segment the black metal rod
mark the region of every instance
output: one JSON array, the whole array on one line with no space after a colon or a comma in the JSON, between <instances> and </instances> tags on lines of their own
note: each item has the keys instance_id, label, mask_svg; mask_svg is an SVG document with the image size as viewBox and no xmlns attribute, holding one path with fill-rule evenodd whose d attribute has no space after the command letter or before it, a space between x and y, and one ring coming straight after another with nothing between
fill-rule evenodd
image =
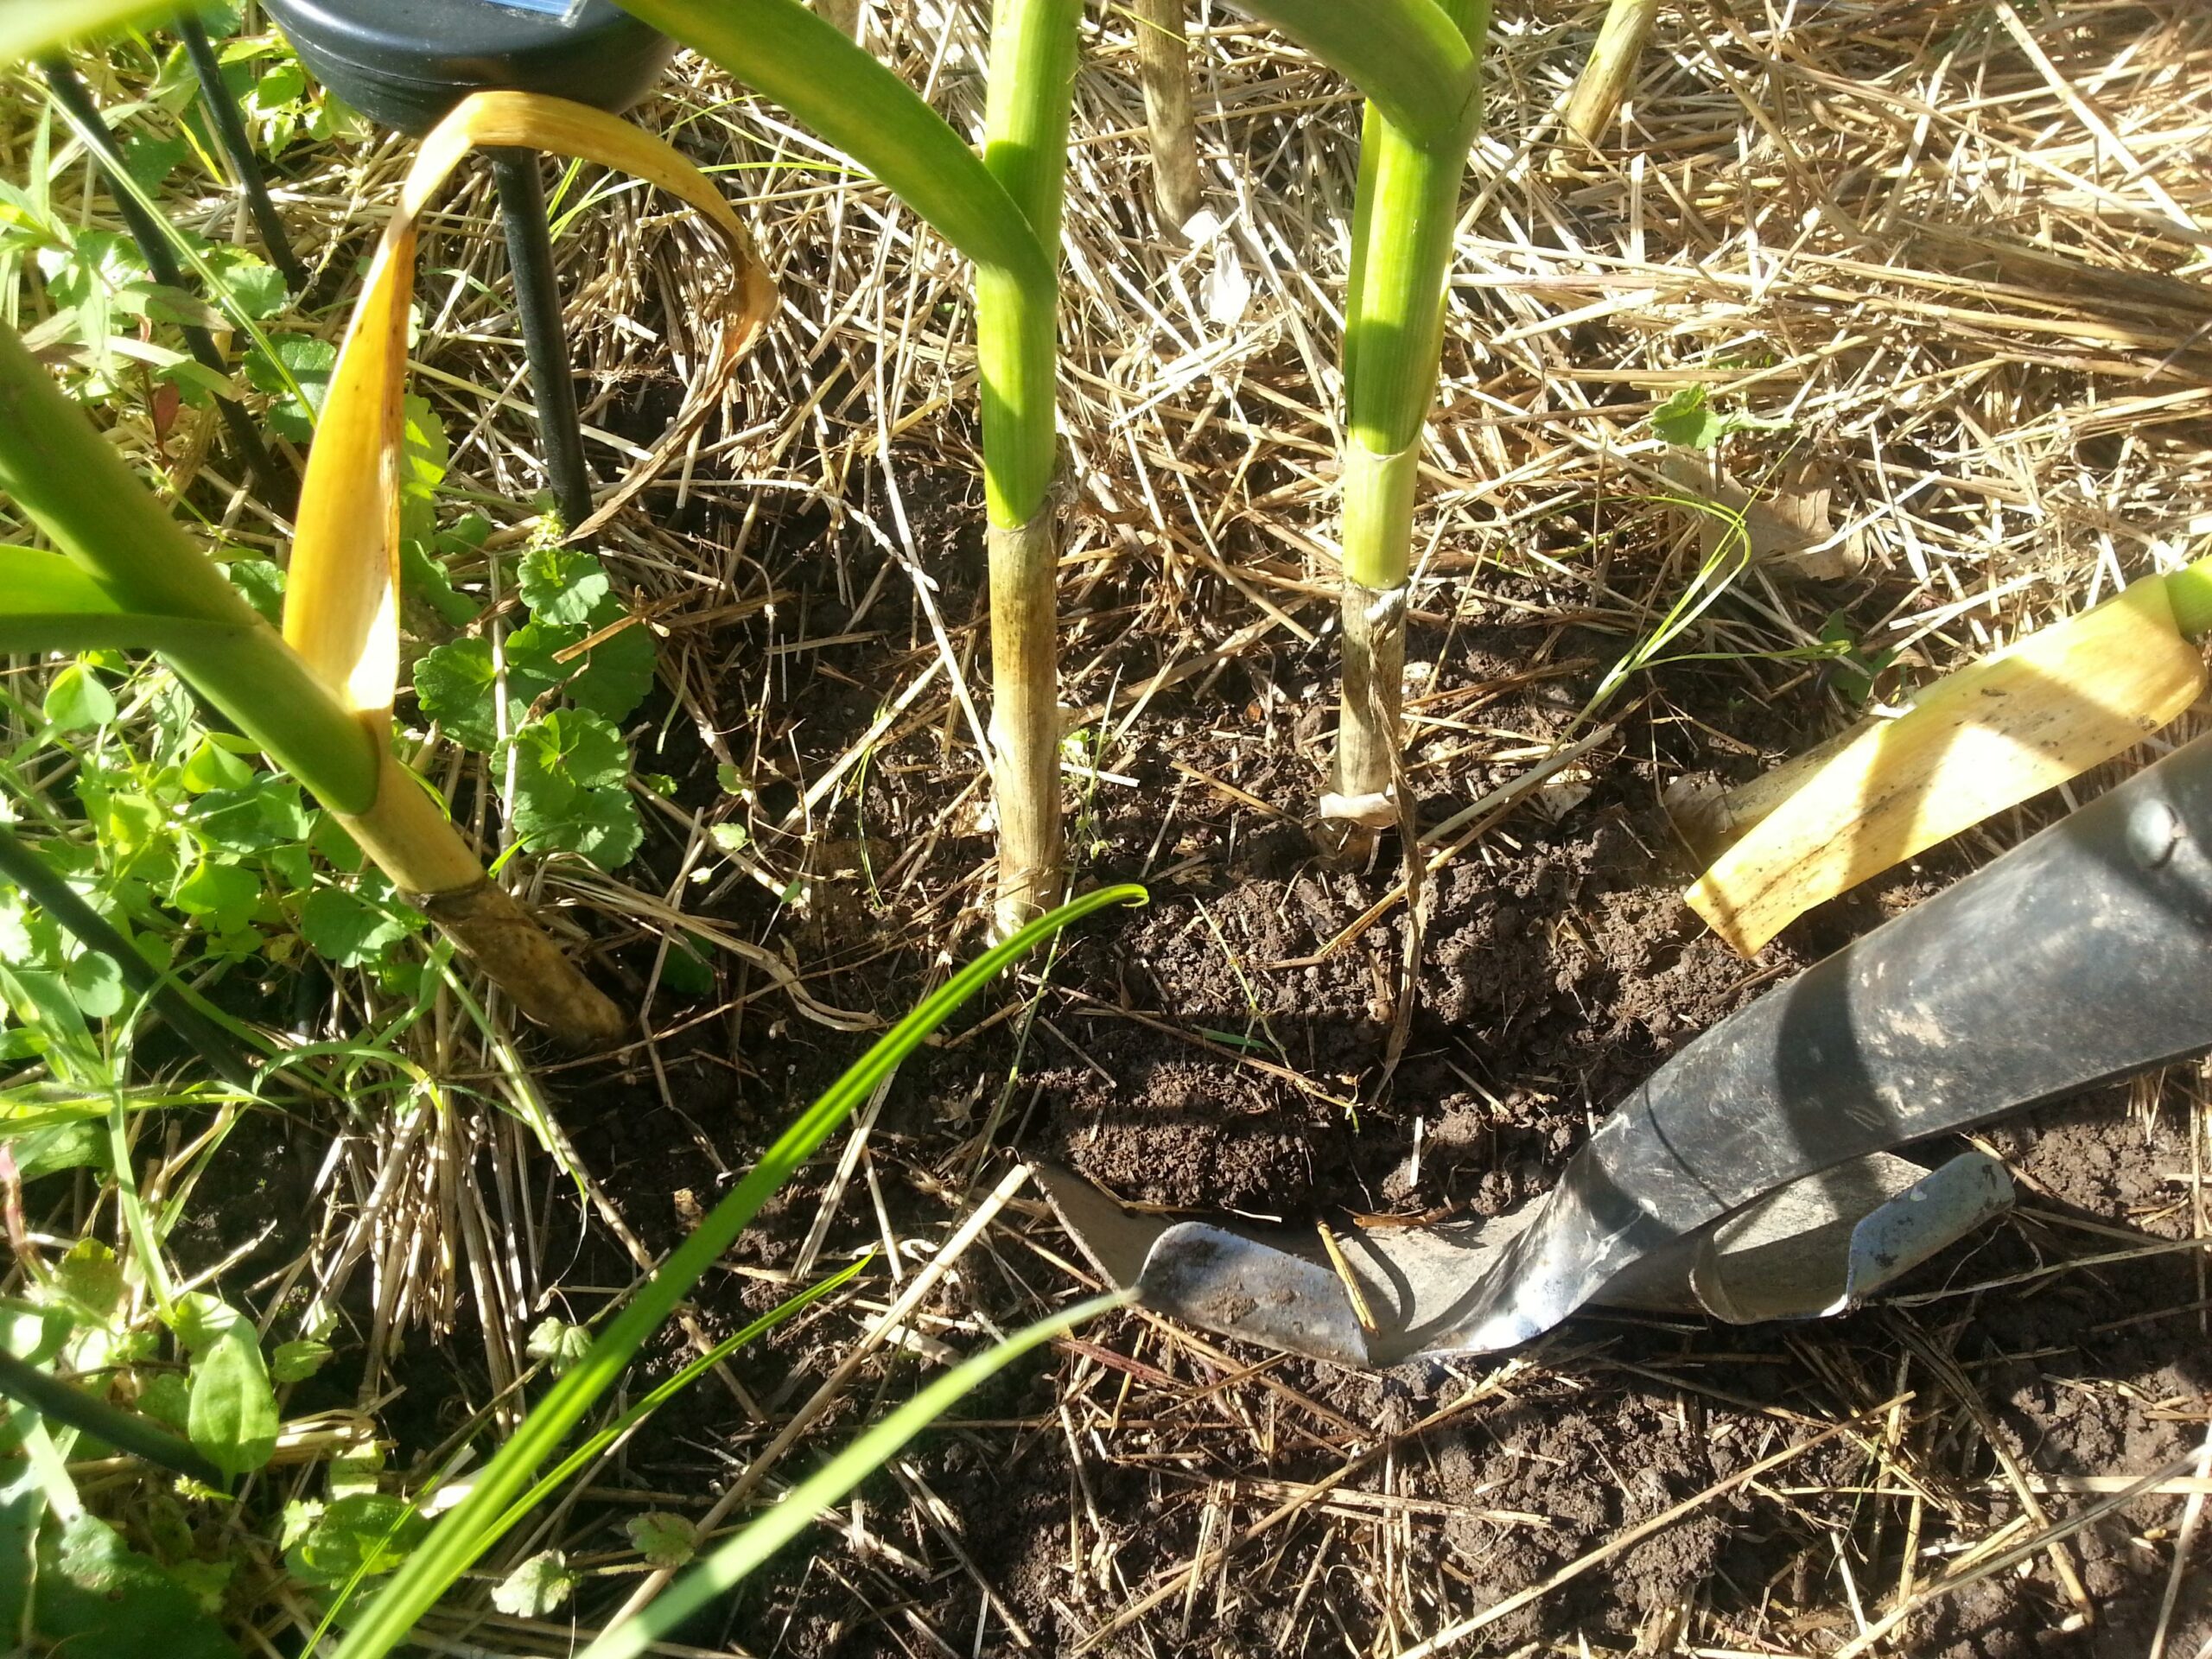
<instances>
[{"instance_id":1,"label":"black metal rod","mask_svg":"<svg viewBox=\"0 0 2212 1659\"><path fill-rule=\"evenodd\" d=\"M64 60L54 56L41 60L41 67L57 100L89 137L94 156L109 177L116 203L154 281L165 287L184 289L184 276L164 230L129 193L112 182L125 171L120 151L85 85ZM280 507L291 493L247 411L235 401L218 395L216 404L235 447L266 502ZM190 354L211 372L227 379L230 368L207 331L194 324L182 324L181 332Z\"/></svg>"},{"instance_id":2,"label":"black metal rod","mask_svg":"<svg viewBox=\"0 0 2212 1659\"><path fill-rule=\"evenodd\" d=\"M295 297L303 296L309 282L308 274L289 245L286 227L275 206L236 103L224 78L217 55L202 24L188 14L178 20L176 28L200 86L203 105L216 135L238 177L267 253L284 277Z\"/></svg>"},{"instance_id":3,"label":"black metal rod","mask_svg":"<svg viewBox=\"0 0 2212 1659\"><path fill-rule=\"evenodd\" d=\"M0 878L14 884L81 944L113 960L126 987L140 996L231 1085L249 1094L257 1087L257 1067L252 1058L233 1037L194 1005L181 988L158 970L31 848L4 826L0 826Z\"/></svg>"},{"instance_id":4,"label":"black metal rod","mask_svg":"<svg viewBox=\"0 0 2212 1659\"><path fill-rule=\"evenodd\" d=\"M510 257L518 316L535 393L544 461L554 499L568 530L574 531L592 512L591 479L583 454L577 403L552 262L550 227L537 152L524 149L494 148L487 151L494 174Z\"/></svg>"}]
</instances>

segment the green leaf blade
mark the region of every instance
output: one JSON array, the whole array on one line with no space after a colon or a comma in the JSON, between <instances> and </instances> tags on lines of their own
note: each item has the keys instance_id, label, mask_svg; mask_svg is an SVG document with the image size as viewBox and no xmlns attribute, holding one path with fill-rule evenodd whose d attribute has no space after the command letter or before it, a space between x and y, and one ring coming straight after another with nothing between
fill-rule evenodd
<instances>
[{"instance_id":1,"label":"green leaf blade","mask_svg":"<svg viewBox=\"0 0 2212 1659\"><path fill-rule=\"evenodd\" d=\"M1275 27L1353 83L1396 127L1427 144L1465 149L1465 137L1478 111L1479 68L1473 46L1488 30L1487 3L1457 8L1474 14L1464 30L1434 0L1236 0L1236 8Z\"/></svg>"},{"instance_id":2,"label":"green leaf blade","mask_svg":"<svg viewBox=\"0 0 2212 1659\"><path fill-rule=\"evenodd\" d=\"M468 1495L442 1518L432 1536L359 1618L339 1648L336 1659L380 1659L404 1640L419 1618L505 1529L510 1507L530 1488L534 1473L619 1377L650 1336L664 1324L690 1289L725 1254L772 1194L925 1039L1000 972L1062 929L1107 906L1147 901L1144 888L1123 884L1088 893L1032 923L954 975L882 1037L770 1147L603 1329L583 1359L545 1395L475 1478Z\"/></svg>"},{"instance_id":3,"label":"green leaf blade","mask_svg":"<svg viewBox=\"0 0 2212 1659\"><path fill-rule=\"evenodd\" d=\"M729 1538L645 1609L599 1637L585 1651L582 1659L635 1659L687 1618L731 1589L778 1551L813 1525L823 1509L835 1503L883 1465L968 1393L1034 1348L1128 1300L1124 1293L1087 1300L1033 1325L956 1366L877 1423L869 1426L816 1473L801 1481L776 1504Z\"/></svg>"},{"instance_id":4,"label":"green leaf blade","mask_svg":"<svg viewBox=\"0 0 2212 1659\"><path fill-rule=\"evenodd\" d=\"M280 1425L273 1389L251 1325L241 1319L206 1347L193 1363L187 1427L193 1446L228 1476L250 1474L265 1465L276 1447Z\"/></svg>"}]
</instances>

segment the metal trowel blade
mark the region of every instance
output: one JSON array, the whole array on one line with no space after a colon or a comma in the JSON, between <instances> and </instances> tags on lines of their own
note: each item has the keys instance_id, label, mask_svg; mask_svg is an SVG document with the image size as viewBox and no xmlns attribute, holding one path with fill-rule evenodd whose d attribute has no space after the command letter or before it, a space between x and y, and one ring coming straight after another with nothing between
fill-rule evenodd
<instances>
[{"instance_id":1,"label":"metal trowel blade","mask_svg":"<svg viewBox=\"0 0 2212 1659\"><path fill-rule=\"evenodd\" d=\"M1214 1332L1347 1366L1370 1367L1491 1348L1483 1334L1535 1322L1537 1315L1513 1306L1515 1284L1492 1287L1487 1270L1544 1210L1546 1199L1493 1220L1426 1227L1351 1229L1340 1236L1341 1268L1313 1235L1132 1213L1076 1174L1040 1163L1033 1175L1077 1245L1101 1273L1151 1308ZM1735 1323L1841 1313L1999 1213L2011 1202L2011 1181L1998 1160L1971 1152L1930 1172L1902 1158L1878 1154L1790 1184L1633 1263L1592 1300L1602 1305L1658 1312L1703 1313Z\"/></svg>"}]
</instances>

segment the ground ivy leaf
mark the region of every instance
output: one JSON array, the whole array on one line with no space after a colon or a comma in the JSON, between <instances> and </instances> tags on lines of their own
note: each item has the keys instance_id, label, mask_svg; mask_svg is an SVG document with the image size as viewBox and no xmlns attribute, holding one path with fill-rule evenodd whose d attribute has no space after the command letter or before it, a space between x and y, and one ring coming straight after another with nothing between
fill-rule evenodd
<instances>
[{"instance_id":1,"label":"ground ivy leaf","mask_svg":"<svg viewBox=\"0 0 2212 1659\"><path fill-rule=\"evenodd\" d=\"M194 1446L227 1475L239 1476L261 1468L274 1452L279 1428L279 1412L252 1327L242 1319L200 1351L191 1369L187 1431Z\"/></svg>"},{"instance_id":2,"label":"ground ivy leaf","mask_svg":"<svg viewBox=\"0 0 2212 1659\"><path fill-rule=\"evenodd\" d=\"M80 1514L59 1530L49 1529L41 1536L35 1623L37 1634L73 1659L141 1659L156 1653L166 1659L238 1659L238 1651L189 1590L168 1576L152 1560L130 1549L115 1530L89 1514Z\"/></svg>"},{"instance_id":3,"label":"ground ivy leaf","mask_svg":"<svg viewBox=\"0 0 2212 1659\"><path fill-rule=\"evenodd\" d=\"M272 340L276 359L289 369L308 400L305 407L289 393L276 364L257 346L247 353L245 365L249 382L258 389L278 395L266 414L269 425L280 436L302 445L311 440L314 421L327 397L338 349L329 342L305 335L281 335Z\"/></svg>"},{"instance_id":4,"label":"ground ivy leaf","mask_svg":"<svg viewBox=\"0 0 2212 1659\"><path fill-rule=\"evenodd\" d=\"M437 533L435 542L435 551L442 557L449 559L474 554L480 550L494 527L490 520L480 513L469 512Z\"/></svg>"},{"instance_id":5,"label":"ground ivy leaf","mask_svg":"<svg viewBox=\"0 0 2212 1659\"><path fill-rule=\"evenodd\" d=\"M403 541L401 553L403 586L408 597L429 605L440 619L451 626L463 626L474 620L480 608L476 601L455 588L443 563L426 550L423 541L411 537Z\"/></svg>"},{"instance_id":6,"label":"ground ivy leaf","mask_svg":"<svg viewBox=\"0 0 2212 1659\"><path fill-rule=\"evenodd\" d=\"M427 398L410 393L404 399L403 457L400 471L402 533L404 538L427 543L435 537L435 493L448 469L449 454L446 430Z\"/></svg>"},{"instance_id":7,"label":"ground ivy leaf","mask_svg":"<svg viewBox=\"0 0 2212 1659\"><path fill-rule=\"evenodd\" d=\"M527 1339L526 1351L531 1357L543 1362L551 1376L561 1376L583 1358L591 1346L592 1338L588 1329L550 1316L534 1327Z\"/></svg>"},{"instance_id":8,"label":"ground ivy leaf","mask_svg":"<svg viewBox=\"0 0 2212 1659\"><path fill-rule=\"evenodd\" d=\"M192 1597L196 1605L206 1614L219 1615L223 1608L238 1563L238 1557L210 1561L190 1557L171 1560L162 1570Z\"/></svg>"},{"instance_id":9,"label":"ground ivy leaf","mask_svg":"<svg viewBox=\"0 0 2212 1659\"><path fill-rule=\"evenodd\" d=\"M297 1382L312 1376L325 1366L334 1355L328 1343L302 1338L278 1344L271 1356L270 1367L272 1380L280 1384Z\"/></svg>"},{"instance_id":10,"label":"ground ivy leaf","mask_svg":"<svg viewBox=\"0 0 2212 1659\"><path fill-rule=\"evenodd\" d=\"M498 741L493 690L495 682L491 643L485 638L459 640L429 652L416 664L415 690L423 716L439 721L449 734L477 752L490 753ZM515 642L530 631L526 628L509 636L505 648L510 721L518 721L525 709L569 671L551 663L542 652L517 654Z\"/></svg>"},{"instance_id":11,"label":"ground ivy leaf","mask_svg":"<svg viewBox=\"0 0 2212 1659\"><path fill-rule=\"evenodd\" d=\"M647 1565L658 1569L676 1569L689 1564L695 1555L697 1544L697 1527L685 1516L666 1512L655 1511L632 1517L625 1525L631 1541Z\"/></svg>"},{"instance_id":12,"label":"ground ivy leaf","mask_svg":"<svg viewBox=\"0 0 2212 1659\"><path fill-rule=\"evenodd\" d=\"M491 1592L493 1604L501 1611L512 1617L531 1619L544 1618L564 1605L581 1582L580 1577L569 1570L564 1552L550 1548L528 1558Z\"/></svg>"},{"instance_id":13,"label":"ground ivy leaf","mask_svg":"<svg viewBox=\"0 0 2212 1659\"><path fill-rule=\"evenodd\" d=\"M643 823L636 804L626 789L607 788L588 791L582 812L573 821L576 826L574 850L609 873L620 868L637 855L644 837Z\"/></svg>"},{"instance_id":14,"label":"ground ivy leaf","mask_svg":"<svg viewBox=\"0 0 2212 1659\"><path fill-rule=\"evenodd\" d=\"M56 1263L53 1283L54 1290L89 1317L104 1325L111 1320L124 1298L125 1285L120 1262L113 1250L96 1239L81 1239Z\"/></svg>"},{"instance_id":15,"label":"ground ivy leaf","mask_svg":"<svg viewBox=\"0 0 2212 1659\"><path fill-rule=\"evenodd\" d=\"M496 713L493 702L495 674L489 640L473 637L436 647L420 658L414 670L414 690L423 717L440 723L448 734L472 748L486 752L496 741Z\"/></svg>"},{"instance_id":16,"label":"ground ivy leaf","mask_svg":"<svg viewBox=\"0 0 2212 1659\"><path fill-rule=\"evenodd\" d=\"M1722 419L1709 406L1707 389L1700 384L1680 388L1649 416L1654 431L1665 442L1692 449L1706 449L1716 443L1723 434Z\"/></svg>"},{"instance_id":17,"label":"ground ivy leaf","mask_svg":"<svg viewBox=\"0 0 2212 1659\"><path fill-rule=\"evenodd\" d=\"M518 760L514 795L509 804L510 816L518 833L566 848L561 827L578 814L585 791L557 770L544 770L527 760Z\"/></svg>"},{"instance_id":18,"label":"ground ivy leaf","mask_svg":"<svg viewBox=\"0 0 2212 1659\"><path fill-rule=\"evenodd\" d=\"M181 137L158 137L147 133L137 133L125 139L121 146L126 171L148 194L155 194L168 175L189 154L189 147Z\"/></svg>"},{"instance_id":19,"label":"ground ivy leaf","mask_svg":"<svg viewBox=\"0 0 2212 1659\"><path fill-rule=\"evenodd\" d=\"M555 544L531 548L523 557L518 573L521 598L537 619L555 624L571 625L588 622L612 591L607 574L599 559L587 550Z\"/></svg>"},{"instance_id":20,"label":"ground ivy leaf","mask_svg":"<svg viewBox=\"0 0 2212 1659\"><path fill-rule=\"evenodd\" d=\"M510 810L515 829L535 849L574 851L612 872L633 855L642 841L642 823L624 785L629 757L619 734L608 722L587 710L565 709L521 727L510 742L515 791Z\"/></svg>"},{"instance_id":21,"label":"ground ivy leaf","mask_svg":"<svg viewBox=\"0 0 2212 1659\"><path fill-rule=\"evenodd\" d=\"M58 732L94 730L114 721L118 710L113 696L95 671L81 661L66 665L51 682L42 704L43 719Z\"/></svg>"},{"instance_id":22,"label":"ground ivy leaf","mask_svg":"<svg viewBox=\"0 0 2212 1659\"><path fill-rule=\"evenodd\" d=\"M156 1490L147 1494L133 1516L137 1538L157 1560L166 1565L194 1554L197 1549L194 1529L181 1501L174 1495Z\"/></svg>"},{"instance_id":23,"label":"ground ivy leaf","mask_svg":"<svg viewBox=\"0 0 2212 1659\"><path fill-rule=\"evenodd\" d=\"M567 683L568 694L575 702L620 723L641 705L655 682L656 653L652 633L641 622L632 622L594 645L571 666L581 665L584 671ZM607 626L613 620L603 613L587 626L593 632Z\"/></svg>"},{"instance_id":24,"label":"ground ivy leaf","mask_svg":"<svg viewBox=\"0 0 2212 1659\"><path fill-rule=\"evenodd\" d=\"M449 465L449 451L445 428L428 398L410 392L404 398L404 462L401 477L403 493L423 498L430 497L445 477Z\"/></svg>"},{"instance_id":25,"label":"ground ivy leaf","mask_svg":"<svg viewBox=\"0 0 2212 1659\"><path fill-rule=\"evenodd\" d=\"M266 321L279 315L285 308L289 296L283 274L274 267L246 255L226 269L217 270L217 281L237 307L256 321ZM302 378L302 389L308 389L305 377Z\"/></svg>"},{"instance_id":26,"label":"ground ivy leaf","mask_svg":"<svg viewBox=\"0 0 2212 1659\"><path fill-rule=\"evenodd\" d=\"M1741 410L1723 411L1712 407L1708 389L1700 384L1681 388L1668 398L1649 417L1655 433L1668 442L1698 450L1710 449L1730 435L1739 432L1766 432L1787 429L1791 423L1789 420L1762 417Z\"/></svg>"},{"instance_id":27,"label":"ground ivy leaf","mask_svg":"<svg viewBox=\"0 0 2212 1659\"><path fill-rule=\"evenodd\" d=\"M512 819L517 831L534 850L575 852L611 873L630 861L643 842L643 826L635 804L626 790L617 787L576 788L563 784L538 794L519 793Z\"/></svg>"},{"instance_id":28,"label":"ground ivy leaf","mask_svg":"<svg viewBox=\"0 0 2212 1659\"><path fill-rule=\"evenodd\" d=\"M560 684L573 701L618 723L635 709L652 686L655 655L650 632L639 623L622 628L588 650L563 660L561 656L619 618L619 607L585 623L567 626L537 620L507 636L506 649L511 675L520 671L541 676L546 684Z\"/></svg>"},{"instance_id":29,"label":"ground ivy leaf","mask_svg":"<svg viewBox=\"0 0 2212 1659\"><path fill-rule=\"evenodd\" d=\"M629 754L619 732L609 721L588 710L556 710L517 729L512 739L520 771L556 774L581 789L620 785L628 775Z\"/></svg>"},{"instance_id":30,"label":"ground ivy leaf","mask_svg":"<svg viewBox=\"0 0 2212 1659\"><path fill-rule=\"evenodd\" d=\"M358 1574L369 1578L394 1572L426 1535L430 1522L401 1498L377 1492L358 1492L335 1499L306 1523L284 1555L292 1574L308 1583L329 1586L344 1584Z\"/></svg>"}]
</instances>

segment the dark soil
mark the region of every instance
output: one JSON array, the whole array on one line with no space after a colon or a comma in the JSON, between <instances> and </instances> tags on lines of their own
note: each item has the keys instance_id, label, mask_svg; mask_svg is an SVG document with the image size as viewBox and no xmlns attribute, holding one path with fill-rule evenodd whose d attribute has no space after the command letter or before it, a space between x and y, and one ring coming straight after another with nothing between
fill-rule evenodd
<instances>
[{"instance_id":1,"label":"dark soil","mask_svg":"<svg viewBox=\"0 0 2212 1659\"><path fill-rule=\"evenodd\" d=\"M1100 765L1138 786L1102 782L1071 825L1084 881L1147 880L1151 906L1096 918L1065 944L1031 1027L990 1001L902 1073L869 1146L892 1224L939 1236L958 1195L1010 1152L1065 1160L1127 1200L1306 1220L1376 1213L1496 1214L1543 1192L1614 1100L1704 1028L1986 856L1954 846L1802 920L1752 964L1735 958L1679 902L1685 865L1656 802L1662 785L1689 772L1745 776L1843 717L1817 682L1745 664L1686 664L1629 689L1582 799L1539 800L1514 813L1435 882L1411 989L1402 906L1325 962L1306 962L1398 879L1393 853L1366 870L1330 868L1301 828L1325 748L1331 653L1281 633L1157 696ZM2205 1367L2198 1257L2183 1252L1793 1327L1736 1329L1585 1317L1547 1341L1518 1378L1451 1422L1395 1446L1347 1484L1402 1506L1307 1512L1107 1643L1109 1653L1247 1653L1325 1637L1384 1653L1510 1595L1834 1418L1914 1392L1898 1458L1922 1484L1917 1498L1877 1457L1887 1419L1744 1485L1483 1632L1469 1650L1665 1651L1687 1630L1742 1650L1828 1652L1893 1606L1905 1571L1925 1585L1948 1541L1985 1538L2016 1510L1991 1434L2034 1477L2143 1473L2187 1450L2203 1432ZM1408 1427L1497 1366L1495 1357L1370 1376L1277 1361L1261 1380L1219 1386L1259 1351L1189 1347L1129 1315L975 1400L911 1457L944 1531L916 1522L912 1487L872 1483L862 1509L897 1549L794 1551L687 1639L803 1656L1013 1650L1009 1612L1040 1652L1063 1651L1214 1541L1341 1466L1351 1446ZM733 883L717 911L754 938L795 940L814 995L846 1007L898 1011L919 994L944 931L914 916L976 876L989 850L962 755L928 724L879 749L830 830L763 850L816 883L810 912L782 915L756 883ZM660 1045L667 1096L649 1068L555 1074L576 1142L651 1245L665 1248L689 1212L746 1160L861 1049L736 970L721 988L751 1000ZM2108 1088L1994 1133L2031 1188L2017 1218L1921 1270L1909 1291L1974 1286L2122 1243L2082 1223L2181 1237L2191 1230L2183 1111ZM2181 1500L2139 1501L2066 1546L2094 1617L2084 1619L2044 1554L1936 1604L1899 1640L1925 1656L2140 1654L2158 1615ZM1411 643L1449 717L1535 741L1564 728L1625 641L1529 618L1576 601L1493 567ZM882 641L821 648L758 710L759 669L742 634L713 642L732 669L721 725L768 720L753 784L769 820L855 738L931 650L921 632L904 657ZM842 632L877 556L817 517L772 531L762 556L817 637ZM758 1440L718 1394L674 1406L629 1455L633 1484L707 1492ZM1155 671L1173 625L1130 626L1164 600L1135 569L1090 590L1068 659L1097 663L1071 702ZM973 510L958 482L906 497L955 628L982 613ZM1011 1245L963 1268L938 1313L1016 1322L1068 1281L1053 1262ZM803 1323L747 1353L738 1370L769 1411L804 1397L852 1326ZM823 1195L826 1157L791 1184L741 1249L751 1266L789 1262ZM1519 770L1514 761L1415 774L1432 823ZM727 1330L781 1293L736 1274L703 1298L710 1325ZM874 1205L856 1181L830 1236L830 1261L880 1237ZM724 800L701 747L639 760L678 773L686 805ZM2165 1651L2192 1655L2212 1628L2196 1571ZM836 1434L912 1383L901 1364L830 1426ZM613 962L635 995L651 961L637 945ZM652 1017L666 1028L696 1010L663 992ZM2092 1500L2060 1491L2040 1499L2054 1519ZM1404 1052L1386 1078L1392 1033L1410 996ZM868 626L905 628L904 607L885 601ZM1077 1468L1058 1401L1085 1429ZM1033 1242L1068 1249L1038 1211Z\"/></svg>"}]
</instances>

